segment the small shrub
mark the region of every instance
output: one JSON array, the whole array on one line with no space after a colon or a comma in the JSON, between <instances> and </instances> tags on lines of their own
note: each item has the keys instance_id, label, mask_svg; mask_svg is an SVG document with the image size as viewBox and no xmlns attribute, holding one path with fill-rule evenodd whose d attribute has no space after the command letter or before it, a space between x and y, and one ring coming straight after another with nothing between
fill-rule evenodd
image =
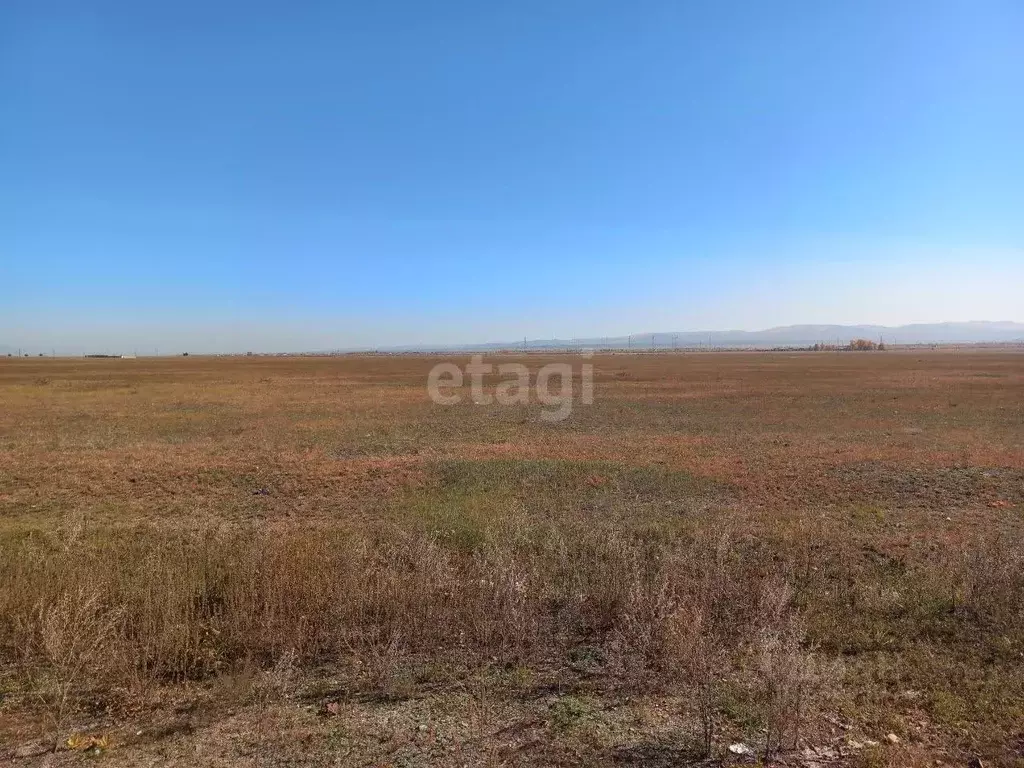
<instances>
[{"instance_id":1,"label":"small shrub","mask_svg":"<svg viewBox=\"0 0 1024 768\"><path fill-rule=\"evenodd\" d=\"M550 711L550 725L558 731L566 732L574 729L593 717L593 710L585 701L574 696L568 695L560 698L552 704Z\"/></svg>"}]
</instances>

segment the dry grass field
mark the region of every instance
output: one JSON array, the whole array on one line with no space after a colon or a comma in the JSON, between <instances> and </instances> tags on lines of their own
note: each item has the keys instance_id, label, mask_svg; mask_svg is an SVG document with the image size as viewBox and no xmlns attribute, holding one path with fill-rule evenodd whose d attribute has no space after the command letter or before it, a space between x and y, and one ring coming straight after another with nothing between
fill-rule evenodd
<instances>
[{"instance_id":1,"label":"dry grass field","mask_svg":"<svg viewBox=\"0 0 1024 768\"><path fill-rule=\"evenodd\" d=\"M21 765L76 765L94 759L114 765L525 765L695 765L760 761L812 766L1024 765L1024 353L888 351L860 353L710 353L595 356L595 400L560 423L538 420L539 406L434 405L424 387L435 357L0 359L0 758ZM532 370L559 357L519 356Z\"/></svg>"}]
</instances>

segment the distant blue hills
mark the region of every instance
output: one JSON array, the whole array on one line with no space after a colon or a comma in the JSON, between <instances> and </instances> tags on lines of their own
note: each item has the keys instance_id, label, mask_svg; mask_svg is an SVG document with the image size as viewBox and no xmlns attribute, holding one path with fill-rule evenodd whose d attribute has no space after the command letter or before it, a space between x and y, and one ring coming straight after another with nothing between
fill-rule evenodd
<instances>
[{"instance_id":1,"label":"distant blue hills","mask_svg":"<svg viewBox=\"0 0 1024 768\"><path fill-rule=\"evenodd\" d=\"M972 321L892 326L870 325L795 325L775 327L757 331L732 330L647 332L615 337L590 337L571 339L540 339L459 345L423 345L391 348L391 351L416 351L525 349L542 349L576 347L608 349L693 348L758 348L810 346L817 343L846 345L851 340L861 338L893 344L992 343L1024 342L1024 323L1005 321Z\"/></svg>"}]
</instances>

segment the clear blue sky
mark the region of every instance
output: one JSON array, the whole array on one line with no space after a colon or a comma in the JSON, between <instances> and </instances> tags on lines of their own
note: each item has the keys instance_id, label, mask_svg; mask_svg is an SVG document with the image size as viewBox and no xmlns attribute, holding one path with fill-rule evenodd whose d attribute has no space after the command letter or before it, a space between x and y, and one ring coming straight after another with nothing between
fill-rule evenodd
<instances>
[{"instance_id":1,"label":"clear blue sky","mask_svg":"<svg viewBox=\"0 0 1024 768\"><path fill-rule=\"evenodd\" d=\"M765 326L805 322L901 322L1024 318L1024 5L1018 0L903 0L724 2L592 0L311 2L7 0L0 5L0 345L72 348L298 349Z\"/></svg>"}]
</instances>

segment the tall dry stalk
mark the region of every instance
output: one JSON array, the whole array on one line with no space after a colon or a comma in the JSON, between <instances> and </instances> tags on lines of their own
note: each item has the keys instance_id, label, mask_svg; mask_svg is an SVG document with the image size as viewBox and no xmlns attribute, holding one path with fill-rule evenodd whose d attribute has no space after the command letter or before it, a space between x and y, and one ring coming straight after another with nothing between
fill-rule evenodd
<instances>
[{"instance_id":1,"label":"tall dry stalk","mask_svg":"<svg viewBox=\"0 0 1024 768\"><path fill-rule=\"evenodd\" d=\"M69 711L79 687L89 676L95 677L100 673L121 612L104 607L101 593L81 587L76 590L62 592L51 602L38 604L34 618L35 652L42 662L41 668L30 660L25 668L30 670L32 690L44 708L52 727L52 742L54 751L59 747Z\"/></svg>"},{"instance_id":2,"label":"tall dry stalk","mask_svg":"<svg viewBox=\"0 0 1024 768\"><path fill-rule=\"evenodd\" d=\"M758 700L765 729L763 758L766 763L780 750L797 747L808 700L821 678L821 671L813 654L803 648L806 633L802 619L792 604L792 591L787 582L780 579L771 579L765 584L761 594L759 624L752 651L755 671L759 685Z\"/></svg>"}]
</instances>

